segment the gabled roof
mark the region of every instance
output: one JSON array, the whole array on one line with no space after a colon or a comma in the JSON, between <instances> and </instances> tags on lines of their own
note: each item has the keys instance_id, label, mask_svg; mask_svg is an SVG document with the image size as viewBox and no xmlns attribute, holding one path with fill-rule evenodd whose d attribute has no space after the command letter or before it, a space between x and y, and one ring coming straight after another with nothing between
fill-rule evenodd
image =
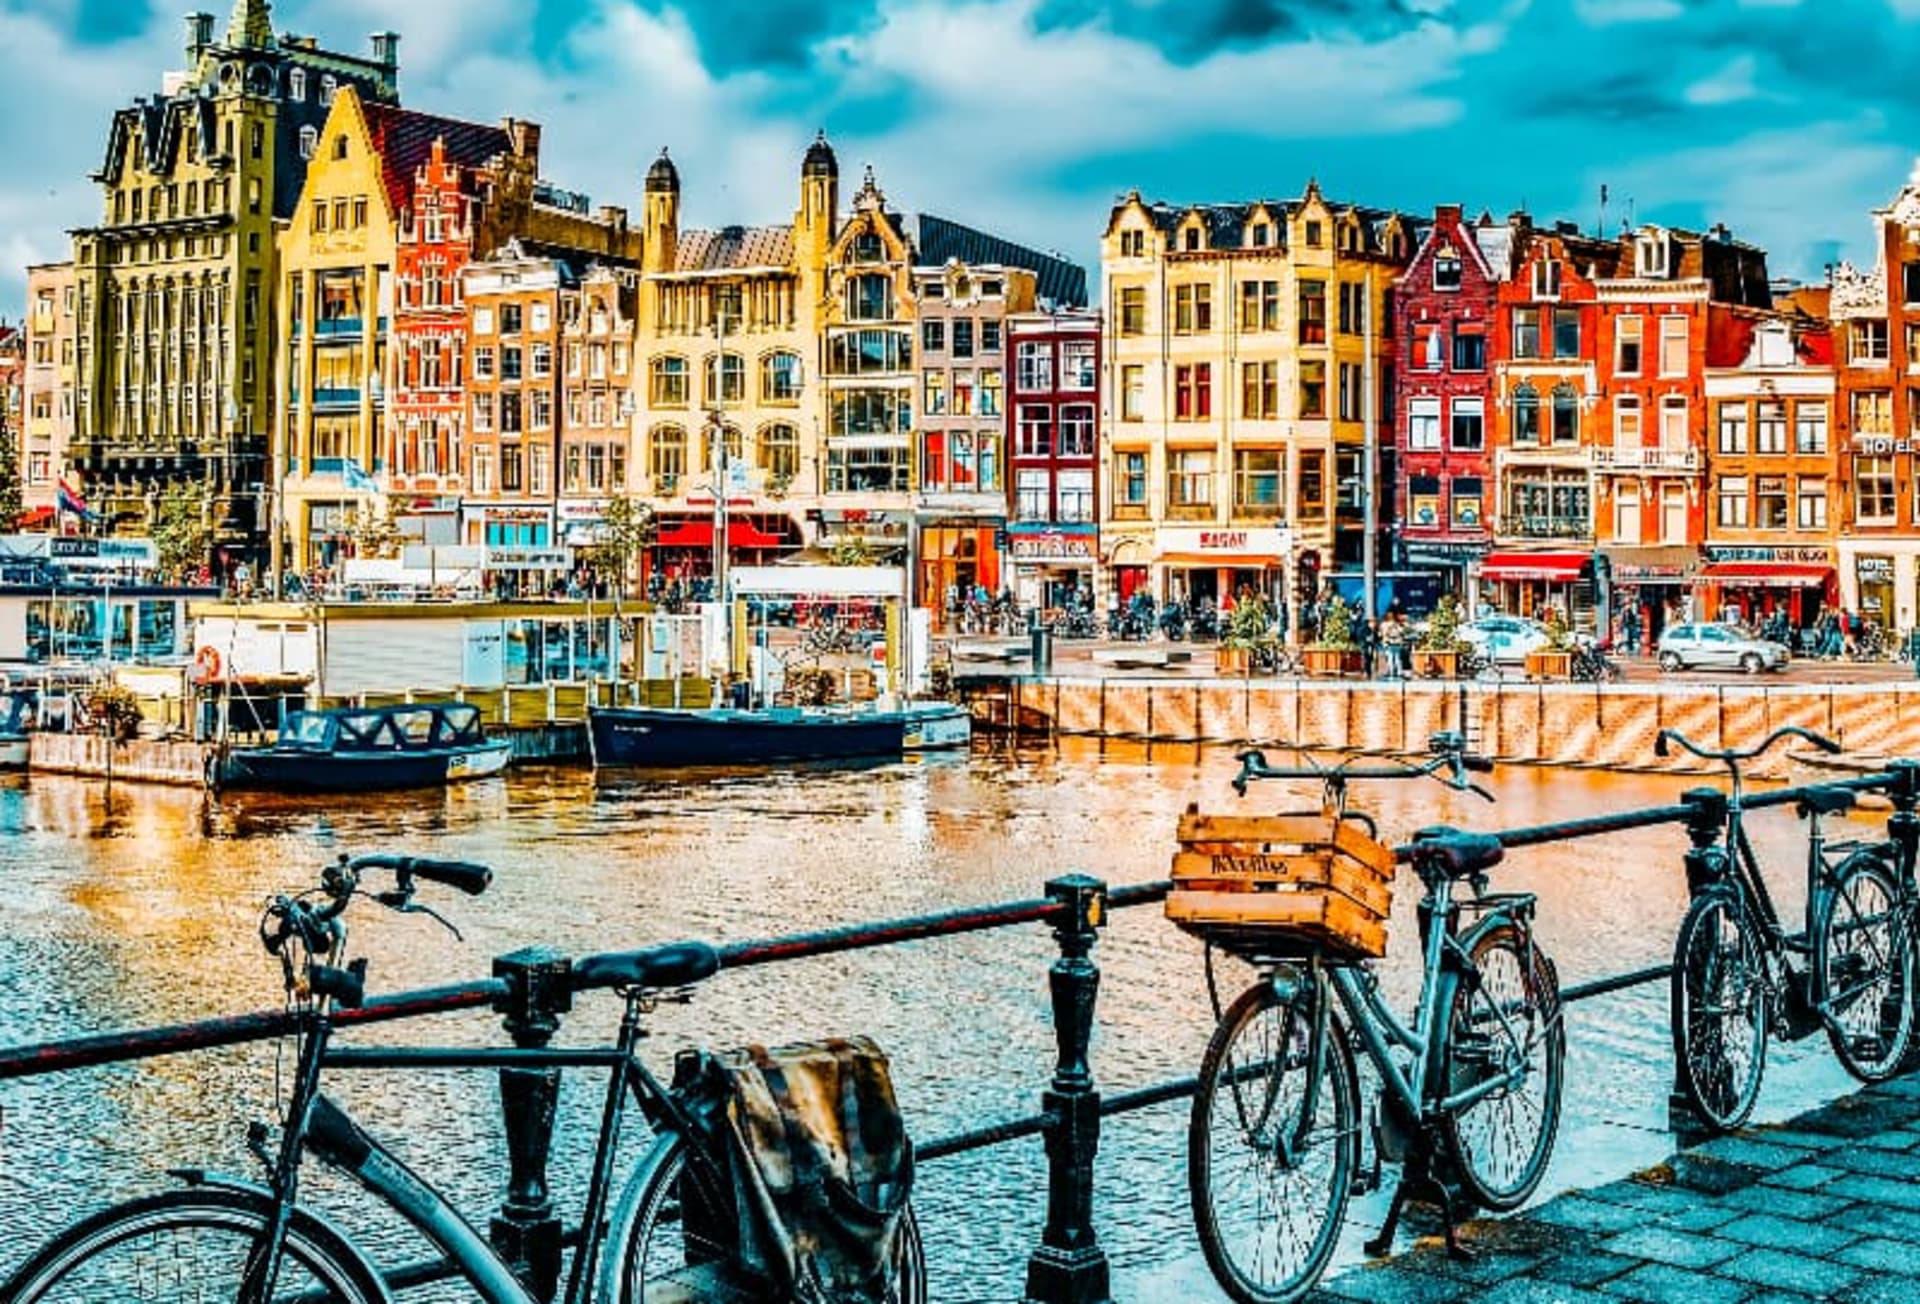
<instances>
[{"instance_id":1,"label":"gabled roof","mask_svg":"<svg viewBox=\"0 0 1920 1304\"><path fill-rule=\"evenodd\" d=\"M373 144L380 157L384 182L395 213L407 206L418 170L429 158L436 138L444 142L444 158L449 164L471 168L483 166L495 158L511 152L511 140L504 128L434 115L363 99L361 106Z\"/></svg>"},{"instance_id":2,"label":"gabled roof","mask_svg":"<svg viewBox=\"0 0 1920 1304\"><path fill-rule=\"evenodd\" d=\"M792 229L784 226L747 227L731 226L718 230L691 230L678 233L673 272L691 272L753 267L790 266L793 260Z\"/></svg>"},{"instance_id":3,"label":"gabled roof","mask_svg":"<svg viewBox=\"0 0 1920 1304\"><path fill-rule=\"evenodd\" d=\"M1044 253L932 214L901 214L897 226L915 252L915 264L921 266L941 266L951 261L974 265L996 265L1026 269L1035 273L1037 299L1065 306L1083 306L1088 302L1086 271L1077 264L1056 255Z\"/></svg>"}]
</instances>

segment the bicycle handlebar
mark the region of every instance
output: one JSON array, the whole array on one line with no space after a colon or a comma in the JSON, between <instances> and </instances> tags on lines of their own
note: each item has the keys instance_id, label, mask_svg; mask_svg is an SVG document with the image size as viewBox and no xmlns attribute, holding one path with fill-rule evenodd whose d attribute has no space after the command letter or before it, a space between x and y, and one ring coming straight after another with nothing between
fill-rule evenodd
<instances>
[{"instance_id":1,"label":"bicycle handlebar","mask_svg":"<svg viewBox=\"0 0 1920 1304\"><path fill-rule=\"evenodd\" d=\"M491 883L492 872L489 867L477 863L388 854L373 854L355 857L348 862L348 868L357 873L367 869L385 869L393 871L403 887L410 876L452 887L471 896L482 895Z\"/></svg>"},{"instance_id":2,"label":"bicycle handlebar","mask_svg":"<svg viewBox=\"0 0 1920 1304\"><path fill-rule=\"evenodd\" d=\"M1799 737L1827 753L1836 754L1843 750L1839 743L1802 726L1788 725L1776 729L1754 747L1747 749L1706 749L1695 743L1680 731L1672 729L1661 729L1655 738L1655 755L1662 758L1670 756L1669 742L1675 744L1700 759L1719 761L1733 767L1737 762L1756 758L1770 749L1784 737Z\"/></svg>"},{"instance_id":3,"label":"bicycle handlebar","mask_svg":"<svg viewBox=\"0 0 1920 1304\"><path fill-rule=\"evenodd\" d=\"M1433 757L1420 766L1400 761L1391 766L1355 767L1354 758L1333 767L1308 766L1283 768L1269 766L1262 750L1250 748L1235 754L1242 767L1231 783L1238 795L1245 796L1249 782L1256 779L1316 779L1326 784L1343 784L1349 780L1390 780L1431 777L1455 790L1472 792L1491 802L1494 795L1465 777L1470 773L1492 773L1494 763L1488 758L1465 752L1465 740L1456 733L1439 733L1428 740Z\"/></svg>"}]
</instances>

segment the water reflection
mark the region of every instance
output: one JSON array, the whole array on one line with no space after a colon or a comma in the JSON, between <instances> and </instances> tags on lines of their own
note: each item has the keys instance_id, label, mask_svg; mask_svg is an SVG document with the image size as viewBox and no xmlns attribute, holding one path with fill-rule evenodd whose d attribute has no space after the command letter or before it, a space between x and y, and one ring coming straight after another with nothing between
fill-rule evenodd
<instances>
[{"instance_id":1,"label":"water reflection","mask_svg":"<svg viewBox=\"0 0 1920 1304\"><path fill-rule=\"evenodd\" d=\"M392 848L492 863L497 886L485 899L443 901L468 938L459 946L428 921L363 913L354 933L376 991L470 979L497 953L542 943L576 954L696 935L720 942L1036 894L1048 876L1083 869L1119 884L1164 876L1180 809L1288 806L1313 796L1307 786L1234 801L1225 749L1088 744L920 763L775 774L720 772L595 778L579 770L537 769L439 794L369 794L335 802L245 794L213 802L191 791L46 778L0 785L0 1043L275 1006L277 975L252 938L267 893L306 883L334 854ZM1034 1109L1053 1059L1044 972L1054 953L1044 930L1023 928L724 974L690 1006L661 1012L659 1044L767 1042L867 1031L890 1050L913 1130L923 1137ZM162 1182L165 1167L191 1161L248 1173L243 1124L273 1109L274 1050L255 1046L0 1087L0 1264L9 1264L84 1207ZM1497 873L1501 885L1541 894L1540 930L1568 983L1665 960L1685 899L1677 828L1515 853ZM1669 1060L1663 988L1647 988L1578 1007L1571 1016L1568 1112L1550 1187L1620 1172L1661 1155ZM1197 946L1146 909L1120 914L1097 949L1104 973L1094 1064L1109 1091L1193 1071L1211 1026ZM1194 1251L1184 1194L1184 1111L1176 1105L1112 1122L1101 1157L1101 1226L1124 1296L1214 1299ZM926 1167L922 1199L940 1300L1014 1298L1043 1207L1040 1146L1026 1143ZM340 1077L332 1089L484 1218L503 1185L492 1085L469 1074ZM1392 837L1433 822L1522 824L1674 799L1688 780L1510 769L1494 777L1498 807L1427 784L1375 785L1355 793ZM1812 1044L1775 1057L1762 1109L1776 1117L1841 1082ZM1790 814L1768 813L1752 823L1786 910L1799 908L1798 830ZM356 1034L367 1040L497 1042L491 1020L478 1016ZM612 1001L586 1000L565 1033L580 1042L612 1035ZM566 1091L567 1121L578 1125L596 1105L595 1084L580 1074ZM1383 976L1399 1002L1411 1001L1413 977L1398 951ZM574 1125L559 1147L562 1169L576 1167L592 1139ZM1394 935L1409 936L1415 893L1403 882L1395 904ZM314 1198L334 1205L343 1193L318 1179Z\"/></svg>"}]
</instances>

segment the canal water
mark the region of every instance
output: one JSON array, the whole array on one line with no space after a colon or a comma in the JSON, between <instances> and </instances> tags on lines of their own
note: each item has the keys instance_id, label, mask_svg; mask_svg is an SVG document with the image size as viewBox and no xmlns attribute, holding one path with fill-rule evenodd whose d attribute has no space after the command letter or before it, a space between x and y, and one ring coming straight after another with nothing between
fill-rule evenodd
<instances>
[{"instance_id":1,"label":"canal water","mask_svg":"<svg viewBox=\"0 0 1920 1304\"><path fill-rule=\"evenodd\" d=\"M482 977L492 955L539 944L577 955L694 936L722 942L1039 894L1046 878L1079 869L1118 884L1164 877L1181 810L1268 810L1311 794L1269 783L1238 802L1227 749L1086 744L863 768L790 773L599 777L577 770L533 770L443 793L320 801L200 793L47 777L0 785L0 1045L277 1006L279 973L254 936L266 894L307 885L335 854L387 850L484 861L496 868L495 888L479 901L426 889L465 934L460 942L425 918L358 909L353 938L378 992ZM688 1006L659 1011L653 1062L664 1071L675 1048L868 1033L889 1050L911 1131L923 1139L1035 1110L1054 1058L1045 971L1056 950L1044 929L1028 927L721 974ZM260 1045L0 1086L0 1268L10 1268L61 1225L109 1200L166 1185L166 1169L188 1164L251 1172L242 1144L247 1120L273 1117L279 1059ZM1511 854L1498 884L1541 895L1541 932L1567 984L1665 961L1685 901L1679 829L1666 828ZM1671 1151L1665 1116L1671 1057L1663 983L1583 1003L1569 1014L1570 1068L1562 1133L1547 1191L1620 1176ZM1109 1092L1194 1071L1211 1029L1199 947L1147 908L1118 913L1096 950L1102 976L1093 1064ZM1099 1161L1098 1228L1115 1264L1116 1299L1217 1299L1195 1247L1185 1193L1184 1103L1111 1119ZM1014 1300L1044 1212L1041 1145L1031 1140L925 1165L917 1194L937 1301ZM480 1073L336 1074L328 1090L484 1222L505 1184L493 1083ZM1491 778L1496 806L1424 782L1363 786L1356 796L1394 839L1425 823L1526 824L1673 800L1688 783L1669 778L1507 768ZM1779 1118L1846 1087L1821 1042L1775 1050L1760 1115ZM563 1207L578 1209L575 1182L600 1084L576 1073L565 1092L556 1185ZM356 1042L499 1044L499 1029L483 1013L356 1032ZM1754 817L1784 907L1799 908L1802 836L1790 813ZM311 1196L397 1259L422 1251L315 1168ZM1414 989L1406 946L1415 891L1401 880L1386 984L1405 1004ZM585 997L561 1037L582 1044L611 1035L617 1002ZM1355 1205L1346 1263L1381 1210L1372 1198ZM404 1299L467 1299L453 1291Z\"/></svg>"}]
</instances>

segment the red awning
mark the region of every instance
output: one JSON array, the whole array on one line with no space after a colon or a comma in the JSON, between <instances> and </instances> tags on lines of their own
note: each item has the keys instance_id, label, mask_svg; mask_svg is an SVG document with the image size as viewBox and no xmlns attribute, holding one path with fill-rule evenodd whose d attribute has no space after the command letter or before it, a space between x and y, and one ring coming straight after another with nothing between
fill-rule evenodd
<instances>
[{"instance_id":1,"label":"red awning","mask_svg":"<svg viewBox=\"0 0 1920 1304\"><path fill-rule=\"evenodd\" d=\"M50 522L55 517L55 508L48 506L39 506L26 511L17 518L16 527L21 528L36 526Z\"/></svg>"},{"instance_id":2,"label":"red awning","mask_svg":"<svg viewBox=\"0 0 1920 1304\"><path fill-rule=\"evenodd\" d=\"M1493 552L1481 562L1479 574L1482 579L1501 581L1525 580L1569 583L1578 579L1591 562L1591 554L1580 552Z\"/></svg>"},{"instance_id":3,"label":"red awning","mask_svg":"<svg viewBox=\"0 0 1920 1304\"><path fill-rule=\"evenodd\" d=\"M695 519L681 522L661 532L656 539L656 546L666 548L712 548L714 534L712 521ZM787 546L787 540L781 536L762 530L750 520L732 518L727 521L727 538L730 549L769 549Z\"/></svg>"},{"instance_id":4,"label":"red awning","mask_svg":"<svg viewBox=\"0 0 1920 1304\"><path fill-rule=\"evenodd\" d=\"M1707 566L1701 574L1701 579L1731 587L1824 587L1834 575L1833 568L1814 564L1755 562L1723 562Z\"/></svg>"}]
</instances>

